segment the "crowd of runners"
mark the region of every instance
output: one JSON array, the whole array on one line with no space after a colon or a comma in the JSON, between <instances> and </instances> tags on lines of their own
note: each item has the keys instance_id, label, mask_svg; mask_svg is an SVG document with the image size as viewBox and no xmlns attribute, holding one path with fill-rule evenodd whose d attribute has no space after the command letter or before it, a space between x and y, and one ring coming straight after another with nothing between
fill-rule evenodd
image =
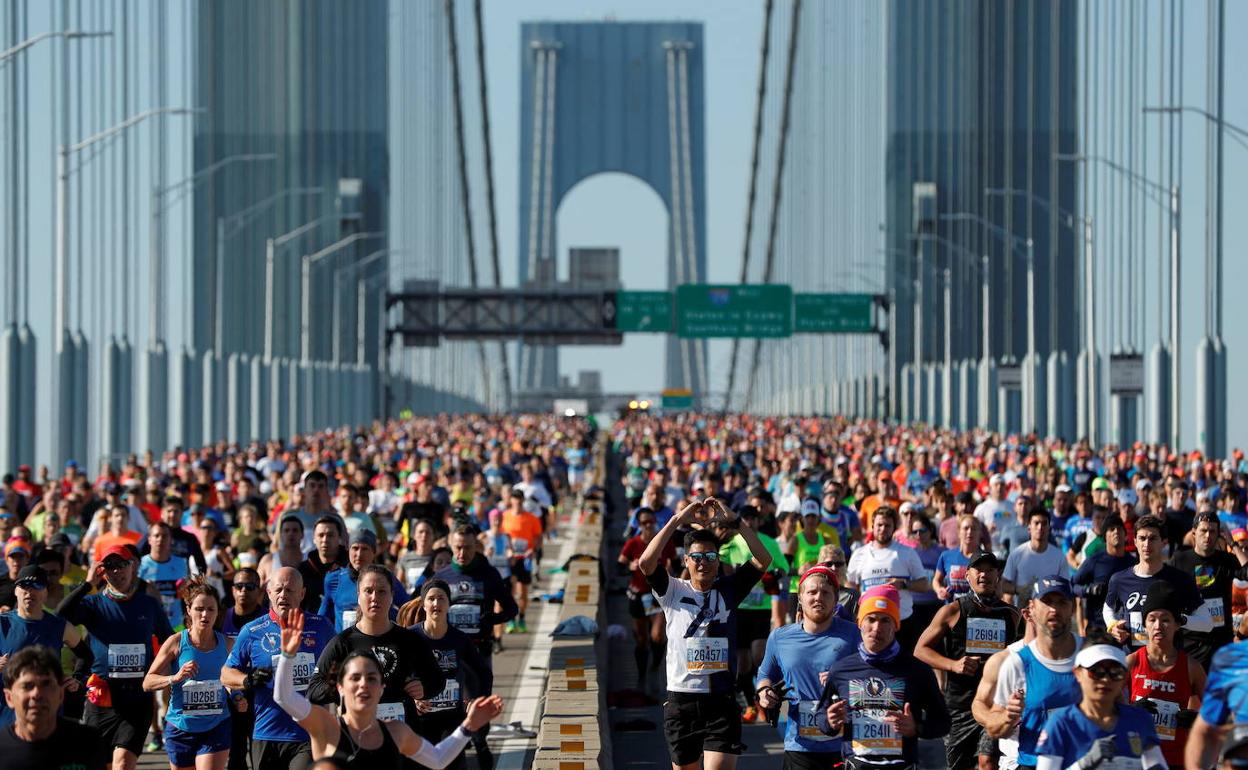
<instances>
[{"instance_id":1,"label":"crowd of runners","mask_svg":"<svg viewBox=\"0 0 1248 770\"><path fill-rule=\"evenodd\" d=\"M857 421L631 412L601 434L592 420L535 416L419 418L265 444L216 447L137 458L90 476L71 461L58 473L21 467L0 487L0 657L6 697L0 717L0 767L132 770L142 752L165 752L171 767L204 770L457 767L494 765L486 735L504 705L494 691L491 658L515 634L526 634L529 594L561 505L587 494L621 498L625 541L618 558L635 636L638 685L663 698L663 729L674 768L730 769L743 750L742 723L770 723L783 735L785 768L903 769L922 766L919 741L943 740L948 770L1248 767L1248 629L1248 462L1150 446L1109 447ZM614 471L605 490L590 486L597 438L611 444Z\"/></svg>"},{"instance_id":2,"label":"crowd of runners","mask_svg":"<svg viewBox=\"0 0 1248 770\"><path fill-rule=\"evenodd\" d=\"M1209 458L1160 446L1097 447L1057 440L830 419L632 413L612 434L630 512L619 562L627 573L639 687L665 691L663 725L673 768L732 768L743 751L742 723L769 722L783 732L783 768L904 769L922 767L920 741L942 740L948 770L1065 769L1248 768L1248 645L1237 643L1248 636L1248 463L1238 449L1229 458Z\"/></svg>"},{"instance_id":3,"label":"crowd of runners","mask_svg":"<svg viewBox=\"0 0 1248 770\"><path fill-rule=\"evenodd\" d=\"M525 634L528 587L538 577L544 544L556 536L556 509L587 491L593 422L550 417L460 417L405 420L358 431L339 431L243 447L223 445L106 465L92 478L72 461L58 475L24 466L4 477L0 497L0 535L5 563L0 575L0 659L6 699L0 711L0 767L45 770L133 770L142 752L167 754L169 767L199 770L332 770L465 767L468 746L479 769L495 765L486 737L504 705L494 692L492 658L513 634Z\"/></svg>"}]
</instances>

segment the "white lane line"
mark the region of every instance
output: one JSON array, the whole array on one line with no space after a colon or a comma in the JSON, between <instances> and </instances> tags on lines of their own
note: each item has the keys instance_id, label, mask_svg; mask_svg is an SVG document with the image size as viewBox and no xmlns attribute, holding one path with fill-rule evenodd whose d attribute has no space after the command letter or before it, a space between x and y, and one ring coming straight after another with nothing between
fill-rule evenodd
<instances>
[{"instance_id":1,"label":"white lane line","mask_svg":"<svg viewBox=\"0 0 1248 770\"><path fill-rule=\"evenodd\" d=\"M550 634L555 628L561 606L545 602L535 603L531 601L529 619L534 621L529 627L530 645L518 675L520 680L506 717L499 722L505 724L518 721L527 729L537 730L542 698L545 694L545 685L552 641ZM533 738L515 738L503 741L496 753L498 757L497 770L521 770L527 751L536 744ZM561 566L570 554L573 539L571 526L563 522L557 555L546 564ZM563 589L566 582L566 572L549 576L549 585L541 592L554 594ZM534 619L532 611L535 606L541 607ZM533 666L540 666L542 670L534 670ZM553 556L547 551L546 560Z\"/></svg>"}]
</instances>

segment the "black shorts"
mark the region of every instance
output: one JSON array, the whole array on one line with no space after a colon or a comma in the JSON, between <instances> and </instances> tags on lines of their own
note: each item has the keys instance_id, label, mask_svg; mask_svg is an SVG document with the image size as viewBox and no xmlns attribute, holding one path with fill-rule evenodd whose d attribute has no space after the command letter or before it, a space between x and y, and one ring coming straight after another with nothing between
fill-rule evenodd
<instances>
[{"instance_id":1,"label":"black shorts","mask_svg":"<svg viewBox=\"0 0 1248 770\"><path fill-rule=\"evenodd\" d=\"M113 707L100 707L88 701L84 707L84 723L98 731L105 745L115 748L122 748L137 756L142 753L146 737L151 725L154 708L153 700L149 697L130 701L117 701Z\"/></svg>"},{"instance_id":2,"label":"black shorts","mask_svg":"<svg viewBox=\"0 0 1248 770\"><path fill-rule=\"evenodd\" d=\"M748 650L749 645L754 641L767 639L771 630L771 610L744 609L737 612L737 634L739 649Z\"/></svg>"},{"instance_id":3,"label":"black shorts","mask_svg":"<svg viewBox=\"0 0 1248 770\"><path fill-rule=\"evenodd\" d=\"M312 763L310 742L252 740L252 770L306 770Z\"/></svg>"},{"instance_id":4,"label":"black shorts","mask_svg":"<svg viewBox=\"0 0 1248 770\"><path fill-rule=\"evenodd\" d=\"M781 769L786 770L841 770L844 766L843 755L839 752L801 752L785 751Z\"/></svg>"},{"instance_id":5,"label":"black shorts","mask_svg":"<svg viewBox=\"0 0 1248 770\"><path fill-rule=\"evenodd\" d=\"M532 583L532 576L525 564L525 559L521 558L513 558L510 564L511 575L517 583L528 585Z\"/></svg>"},{"instance_id":6,"label":"black shorts","mask_svg":"<svg viewBox=\"0 0 1248 770\"><path fill-rule=\"evenodd\" d=\"M980 751L982 741L986 735L984 729L974 718L969 709L950 710L951 723L950 730L945 738L947 770L973 770L978 767L978 756L984 753Z\"/></svg>"},{"instance_id":7,"label":"black shorts","mask_svg":"<svg viewBox=\"0 0 1248 770\"><path fill-rule=\"evenodd\" d=\"M643 599L644 594L635 594L632 588L628 588L627 593L628 609L630 617L638 620L642 620L648 617ZM662 611L657 609L657 600L651 604L657 611L653 615L662 615ZM646 592L649 593L649 588Z\"/></svg>"},{"instance_id":8,"label":"black shorts","mask_svg":"<svg viewBox=\"0 0 1248 770\"><path fill-rule=\"evenodd\" d=\"M691 764L702 757L705 750L739 756L746 747L741 742L742 731L740 709L732 695L670 693L663 707L664 731L672 763L679 765Z\"/></svg>"}]
</instances>

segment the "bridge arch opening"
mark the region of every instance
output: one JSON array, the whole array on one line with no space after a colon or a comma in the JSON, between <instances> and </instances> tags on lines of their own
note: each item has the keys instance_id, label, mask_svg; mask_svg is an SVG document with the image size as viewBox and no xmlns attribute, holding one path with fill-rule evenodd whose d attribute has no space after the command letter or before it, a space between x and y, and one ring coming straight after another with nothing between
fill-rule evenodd
<instances>
[{"instance_id":1,"label":"bridge arch opening","mask_svg":"<svg viewBox=\"0 0 1248 770\"><path fill-rule=\"evenodd\" d=\"M618 172L602 172L582 179L564 195L556 212L558 279L569 280L569 249L586 247L618 248L621 287L628 290L668 290L668 238L670 219L665 202L651 186L634 175ZM658 392L663 386L665 356L664 334L629 334L621 346L565 346L560 351L560 374L575 383L581 370L600 370L604 392Z\"/></svg>"}]
</instances>

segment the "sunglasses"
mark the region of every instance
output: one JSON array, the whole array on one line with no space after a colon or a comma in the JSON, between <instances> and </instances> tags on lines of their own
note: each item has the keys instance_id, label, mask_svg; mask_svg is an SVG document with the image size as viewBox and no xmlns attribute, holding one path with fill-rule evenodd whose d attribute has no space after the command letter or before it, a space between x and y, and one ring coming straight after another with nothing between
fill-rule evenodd
<instances>
[{"instance_id":1,"label":"sunglasses","mask_svg":"<svg viewBox=\"0 0 1248 770\"><path fill-rule=\"evenodd\" d=\"M255 590L259 587L257 583L251 582L246 583L236 583L232 585L232 588L236 590Z\"/></svg>"},{"instance_id":2,"label":"sunglasses","mask_svg":"<svg viewBox=\"0 0 1248 770\"><path fill-rule=\"evenodd\" d=\"M644 519L637 522L641 526L650 526L656 524L656 519Z\"/></svg>"},{"instance_id":3,"label":"sunglasses","mask_svg":"<svg viewBox=\"0 0 1248 770\"><path fill-rule=\"evenodd\" d=\"M129 566L129 561L113 560L105 561L103 565L106 570L113 571L121 570Z\"/></svg>"},{"instance_id":4,"label":"sunglasses","mask_svg":"<svg viewBox=\"0 0 1248 770\"><path fill-rule=\"evenodd\" d=\"M690 553L686 554L686 557L698 564L705 562L709 564L716 564L719 560L719 553L713 551Z\"/></svg>"},{"instance_id":5,"label":"sunglasses","mask_svg":"<svg viewBox=\"0 0 1248 770\"><path fill-rule=\"evenodd\" d=\"M926 528L916 528L911 530L911 534L914 535L926 534L929 530Z\"/></svg>"},{"instance_id":6,"label":"sunglasses","mask_svg":"<svg viewBox=\"0 0 1248 770\"><path fill-rule=\"evenodd\" d=\"M1098 666L1087 670L1089 674L1093 679L1098 680L1122 681L1126 678L1127 670L1119 666Z\"/></svg>"}]
</instances>

